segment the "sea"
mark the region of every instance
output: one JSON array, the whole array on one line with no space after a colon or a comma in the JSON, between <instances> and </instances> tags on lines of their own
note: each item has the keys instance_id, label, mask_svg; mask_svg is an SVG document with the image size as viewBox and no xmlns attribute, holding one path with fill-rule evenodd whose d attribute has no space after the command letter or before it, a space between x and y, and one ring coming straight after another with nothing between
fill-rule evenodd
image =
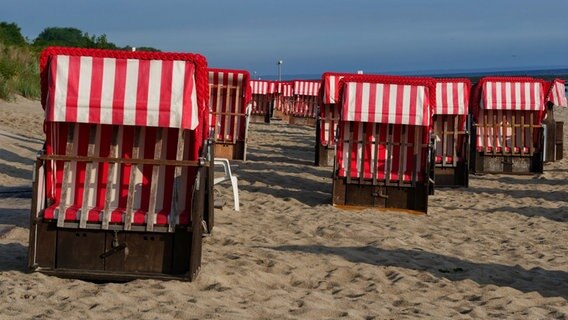
<instances>
[{"instance_id":1,"label":"sea","mask_svg":"<svg viewBox=\"0 0 568 320\"><path fill-rule=\"evenodd\" d=\"M568 81L568 68L551 68L547 69L521 69L511 70L503 69L499 70L495 69L480 70L450 71L424 71L412 73L413 72L383 72L379 71L367 72L363 72L366 74L384 74L408 76L426 76L439 78L442 77L459 77L468 78L473 82L475 82L481 78L487 76L527 76L549 80L557 78ZM282 74L282 81L297 80L317 80L321 79L321 74ZM275 75L265 75L260 77L261 79L268 80L276 80L279 78Z\"/></svg>"}]
</instances>

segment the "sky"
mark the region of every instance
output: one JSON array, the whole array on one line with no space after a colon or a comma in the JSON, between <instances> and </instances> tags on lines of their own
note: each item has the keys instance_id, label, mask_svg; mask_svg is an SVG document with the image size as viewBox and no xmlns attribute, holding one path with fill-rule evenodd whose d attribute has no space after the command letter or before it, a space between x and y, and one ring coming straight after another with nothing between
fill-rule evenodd
<instances>
[{"instance_id":1,"label":"sky","mask_svg":"<svg viewBox=\"0 0 568 320\"><path fill-rule=\"evenodd\" d=\"M413 73L554 68L568 68L568 0L348 0L291 0L283 1L261 0L79 0L2 0L0 21L14 22L20 26L23 34L32 40L46 27L74 27L90 34L106 34L109 41L121 46L151 46L164 51L191 52L204 54L212 67L250 70L251 75L275 75L278 71L277 61L282 60L282 74L320 74L326 71L351 72L362 70L366 73Z\"/></svg>"}]
</instances>

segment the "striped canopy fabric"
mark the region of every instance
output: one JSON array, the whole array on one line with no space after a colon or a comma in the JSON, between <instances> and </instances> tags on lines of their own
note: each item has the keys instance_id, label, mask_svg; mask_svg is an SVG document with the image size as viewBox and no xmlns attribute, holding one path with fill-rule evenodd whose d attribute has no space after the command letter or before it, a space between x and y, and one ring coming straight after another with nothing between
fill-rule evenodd
<instances>
[{"instance_id":1,"label":"striped canopy fabric","mask_svg":"<svg viewBox=\"0 0 568 320\"><path fill-rule=\"evenodd\" d=\"M560 79L556 79L552 81L552 84L550 90L548 94L547 101L549 101L555 105L557 106L564 107L568 107L568 101L567 101L565 85L564 81Z\"/></svg>"},{"instance_id":2,"label":"striped canopy fabric","mask_svg":"<svg viewBox=\"0 0 568 320\"><path fill-rule=\"evenodd\" d=\"M297 80L293 81L294 94L297 95L314 96L318 96L320 87L321 85L321 81L307 80Z\"/></svg>"},{"instance_id":3,"label":"striped canopy fabric","mask_svg":"<svg viewBox=\"0 0 568 320\"><path fill-rule=\"evenodd\" d=\"M427 79L421 80L413 79L406 84L405 78L395 77L349 76L342 79L342 106L341 119L345 121L366 122L430 126L431 119L430 104L430 93L432 81Z\"/></svg>"},{"instance_id":4,"label":"striped canopy fabric","mask_svg":"<svg viewBox=\"0 0 568 320\"><path fill-rule=\"evenodd\" d=\"M216 141L226 142L229 141L243 140L245 135L245 116L246 108L251 99L251 95L250 76L248 71L242 70L218 69L211 68L207 70L209 74L210 98L210 107L211 111L209 124L214 128L216 133L215 137Z\"/></svg>"},{"instance_id":5,"label":"striped canopy fabric","mask_svg":"<svg viewBox=\"0 0 568 320\"><path fill-rule=\"evenodd\" d=\"M465 115L468 113L469 105L470 88L471 84L468 79L436 79L436 102L434 108L434 114L446 115Z\"/></svg>"},{"instance_id":6,"label":"striped canopy fabric","mask_svg":"<svg viewBox=\"0 0 568 320\"><path fill-rule=\"evenodd\" d=\"M250 83L252 94L264 95L276 93L277 89L277 87L276 82L263 80L251 80Z\"/></svg>"},{"instance_id":7,"label":"striped canopy fabric","mask_svg":"<svg viewBox=\"0 0 568 320\"><path fill-rule=\"evenodd\" d=\"M327 72L322 75L322 84L325 90L322 90L323 96L322 98L323 104L336 104L339 100L339 84L342 78L350 75L354 75L356 74Z\"/></svg>"},{"instance_id":8,"label":"striped canopy fabric","mask_svg":"<svg viewBox=\"0 0 568 320\"><path fill-rule=\"evenodd\" d=\"M527 78L521 78L517 79L513 78L490 78L481 80L482 89L481 108L488 110L511 110L542 111L544 108L544 90L542 80Z\"/></svg>"},{"instance_id":9,"label":"striped canopy fabric","mask_svg":"<svg viewBox=\"0 0 568 320\"><path fill-rule=\"evenodd\" d=\"M292 82L278 82L277 86L278 88L277 90L279 94L285 97L290 97L294 95L295 91L294 83Z\"/></svg>"},{"instance_id":10,"label":"striped canopy fabric","mask_svg":"<svg viewBox=\"0 0 568 320\"><path fill-rule=\"evenodd\" d=\"M174 54L66 48L49 48L42 53L42 65L45 69L42 81L47 87L44 103L47 121L121 125L127 125L195 129L199 123L198 111L204 109L198 100L196 81L196 61L207 64L201 56L189 54Z\"/></svg>"}]
</instances>

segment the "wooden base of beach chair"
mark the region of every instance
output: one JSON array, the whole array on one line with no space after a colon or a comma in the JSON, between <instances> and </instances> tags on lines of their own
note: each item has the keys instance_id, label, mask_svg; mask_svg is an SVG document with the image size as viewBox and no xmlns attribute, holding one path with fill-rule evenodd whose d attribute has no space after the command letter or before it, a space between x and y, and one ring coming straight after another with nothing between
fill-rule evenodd
<instances>
[{"instance_id":1,"label":"wooden base of beach chair","mask_svg":"<svg viewBox=\"0 0 568 320\"><path fill-rule=\"evenodd\" d=\"M383 208L404 209L427 213L429 188L428 184L422 183L418 183L413 187L404 187L377 185L347 184L344 178L335 178L333 182L332 200L334 205L343 206L357 206Z\"/></svg>"},{"instance_id":2,"label":"wooden base of beach chair","mask_svg":"<svg viewBox=\"0 0 568 320\"><path fill-rule=\"evenodd\" d=\"M435 167L434 171L435 173L435 183L436 187L468 187L469 183L469 170L468 165L464 162L458 162L457 167Z\"/></svg>"},{"instance_id":3,"label":"wooden base of beach chair","mask_svg":"<svg viewBox=\"0 0 568 320\"><path fill-rule=\"evenodd\" d=\"M270 123L270 118L268 115L252 114L251 117L250 122L257 123Z\"/></svg>"},{"instance_id":4,"label":"wooden base of beach chair","mask_svg":"<svg viewBox=\"0 0 568 320\"><path fill-rule=\"evenodd\" d=\"M539 152L534 153L533 156L508 156L485 154L482 152L475 152L473 164L473 171L477 174L489 173L502 174L526 174L543 173L543 154Z\"/></svg>"},{"instance_id":5,"label":"wooden base of beach chair","mask_svg":"<svg viewBox=\"0 0 568 320\"><path fill-rule=\"evenodd\" d=\"M207 216L207 210L213 208L212 191L207 182L208 174L205 167L200 168L199 180L195 181L194 186L201 185L207 188L194 188L192 194L191 221L189 225L179 225L171 228L167 225L154 225L153 231L147 231L147 225L130 225L127 231L123 223L112 223L105 226L100 222L86 222L83 227L81 221L66 221L62 219L45 220L43 216L44 200L41 191L45 182L43 178L43 162L38 159L34 172L33 191L36 196L32 200L30 220L30 232L28 256L28 266L30 270L63 277L102 281L125 281L142 278L163 279L171 279L193 281L197 276L201 267L203 227L203 221L212 224L212 216Z\"/></svg>"},{"instance_id":6,"label":"wooden base of beach chair","mask_svg":"<svg viewBox=\"0 0 568 320\"><path fill-rule=\"evenodd\" d=\"M326 167L334 167L335 148L321 145L322 144L316 143L316 148L315 155L316 157L315 162L315 166Z\"/></svg>"},{"instance_id":7,"label":"wooden base of beach chair","mask_svg":"<svg viewBox=\"0 0 568 320\"><path fill-rule=\"evenodd\" d=\"M289 118L288 123L292 125L308 126L315 127L316 125L316 119L314 118L304 117L300 117L291 115Z\"/></svg>"},{"instance_id":8,"label":"wooden base of beach chair","mask_svg":"<svg viewBox=\"0 0 568 320\"><path fill-rule=\"evenodd\" d=\"M284 123L288 123L289 125L290 121L291 115L287 114L284 114L282 113L280 118Z\"/></svg>"},{"instance_id":9,"label":"wooden base of beach chair","mask_svg":"<svg viewBox=\"0 0 568 320\"><path fill-rule=\"evenodd\" d=\"M201 249L202 243L201 224L195 228L176 228L174 233L146 232L135 232L64 228L58 228L56 222L48 222L40 221L35 225L36 237L32 251L35 256L35 263L30 266L31 270L63 277L103 281L126 281L140 278L171 279L191 281L195 279L199 271L201 262ZM196 229L199 234L194 234L192 229Z\"/></svg>"},{"instance_id":10,"label":"wooden base of beach chair","mask_svg":"<svg viewBox=\"0 0 568 320\"><path fill-rule=\"evenodd\" d=\"M283 112L279 110L274 110L273 118L276 119L282 119L284 116Z\"/></svg>"},{"instance_id":11,"label":"wooden base of beach chair","mask_svg":"<svg viewBox=\"0 0 568 320\"><path fill-rule=\"evenodd\" d=\"M244 160L245 146L244 141L238 141L234 144L225 144L218 142L215 143L215 148L214 152L216 157L221 158L225 158L229 160Z\"/></svg>"}]
</instances>

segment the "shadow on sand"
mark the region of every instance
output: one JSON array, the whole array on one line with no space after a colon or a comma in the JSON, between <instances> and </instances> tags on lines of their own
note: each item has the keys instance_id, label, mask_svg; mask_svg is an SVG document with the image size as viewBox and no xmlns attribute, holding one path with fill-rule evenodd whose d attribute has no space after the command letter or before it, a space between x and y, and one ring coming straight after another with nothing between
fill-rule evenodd
<instances>
[{"instance_id":1,"label":"shadow on sand","mask_svg":"<svg viewBox=\"0 0 568 320\"><path fill-rule=\"evenodd\" d=\"M510 287L526 293L535 291L544 296L568 298L568 272L535 268L528 270L518 265L512 266L490 263L478 263L438 254L414 249L385 250L371 246L355 247L330 247L318 245L288 245L275 247L263 247L279 251L298 252L325 255L336 255L354 263L364 263L378 266L391 267L398 267L427 272L437 277L457 281L469 279L481 285L494 285L502 287Z\"/></svg>"}]
</instances>

